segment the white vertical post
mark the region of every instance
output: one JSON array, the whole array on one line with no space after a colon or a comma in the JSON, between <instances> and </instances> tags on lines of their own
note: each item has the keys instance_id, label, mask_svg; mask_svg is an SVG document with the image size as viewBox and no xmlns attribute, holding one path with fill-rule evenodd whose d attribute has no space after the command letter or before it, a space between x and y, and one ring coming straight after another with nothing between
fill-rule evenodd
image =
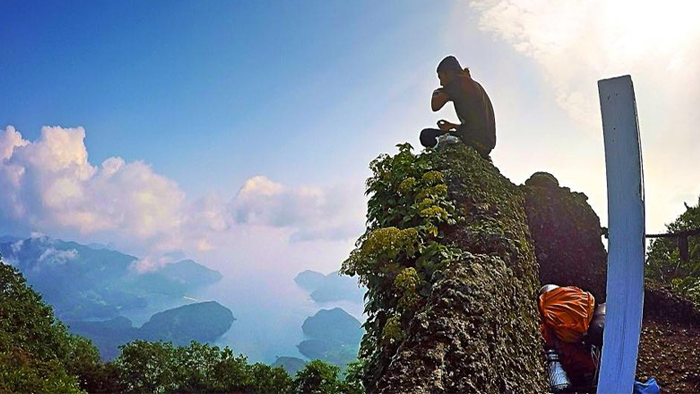
<instances>
[{"instance_id":1,"label":"white vertical post","mask_svg":"<svg viewBox=\"0 0 700 394\"><path fill-rule=\"evenodd\" d=\"M633 389L642 319L644 288L645 235L645 216L643 171L635 95L631 77L627 75L598 82L603 124L607 180L609 243L607 277L607 312L602 353L602 359L597 392L601 394L631 393Z\"/></svg>"}]
</instances>

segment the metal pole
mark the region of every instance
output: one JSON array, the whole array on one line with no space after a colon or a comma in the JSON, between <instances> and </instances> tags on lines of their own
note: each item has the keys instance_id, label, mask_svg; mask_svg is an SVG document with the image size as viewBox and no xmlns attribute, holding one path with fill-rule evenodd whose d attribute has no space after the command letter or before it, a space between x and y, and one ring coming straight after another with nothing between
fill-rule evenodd
<instances>
[{"instance_id":1,"label":"metal pole","mask_svg":"<svg viewBox=\"0 0 700 394\"><path fill-rule=\"evenodd\" d=\"M597 392L602 394L631 393L633 389L642 319L644 288L645 232L645 214L642 159L634 88L630 75L598 81L603 125L607 182L609 229L607 293L607 311L600 373Z\"/></svg>"}]
</instances>

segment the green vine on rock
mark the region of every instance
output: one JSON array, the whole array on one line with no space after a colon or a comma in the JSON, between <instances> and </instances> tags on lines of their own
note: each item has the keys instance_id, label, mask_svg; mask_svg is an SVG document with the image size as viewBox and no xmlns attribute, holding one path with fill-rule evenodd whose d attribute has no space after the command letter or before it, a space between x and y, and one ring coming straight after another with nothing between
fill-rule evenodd
<instances>
[{"instance_id":1,"label":"green vine on rock","mask_svg":"<svg viewBox=\"0 0 700 394\"><path fill-rule=\"evenodd\" d=\"M342 264L341 274L359 277L359 281L367 287L365 310L368 318L364 326L366 332L360 348L360 357L368 361L367 368L371 370L380 356L392 353L403 338L409 322L424 303L430 292L434 273L451 261L455 260L463 253L456 246L444 244L445 231L462 220L454 201L448 195L448 189L443 173L437 170L437 151L430 151L416 155L411 152L412 146L407 143L398 145L399 152L393 156L382 154L370 163L373 174L366 182L366 192L369 196L366 232L356 241L356 247Z\"/></svg>"}]
</instances>

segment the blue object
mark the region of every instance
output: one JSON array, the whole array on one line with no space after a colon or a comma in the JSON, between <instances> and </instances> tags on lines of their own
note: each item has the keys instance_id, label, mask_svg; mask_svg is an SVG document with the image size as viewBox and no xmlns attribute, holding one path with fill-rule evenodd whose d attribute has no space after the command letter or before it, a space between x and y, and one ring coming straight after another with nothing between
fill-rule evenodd
<instances>
[{"instance_id":1,"label":"blue object","mask_svg":"<svg viewBox=\"0 0 700 394\"><path fill-rule=\"evenodd\" d=\"M646 383L642 383L637 381L635 381L634 385L633 394L660 394L660 389L655 379L656 378L651 377Z\"/></svg>"},{"instance_id":2,"label":"blue object","mask_svg":"<svg viewBox=\"0 0 700 394\"><path fill-rule=\"evenodd\" d=\"M626 76L598 81L603 126L607 185L609 241L608 247L606 318L597 393L607 394L629 393L635 381L639 342L642 322L644 291L645 241L645 210L641 148L634 90L631 77Z\"/></svg>"}]
</instances>

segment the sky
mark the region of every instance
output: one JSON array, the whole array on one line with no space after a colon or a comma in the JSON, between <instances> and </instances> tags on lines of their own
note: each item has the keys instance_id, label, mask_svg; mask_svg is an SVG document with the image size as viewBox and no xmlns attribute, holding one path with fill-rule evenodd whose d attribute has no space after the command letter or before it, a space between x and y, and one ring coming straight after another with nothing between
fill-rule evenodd
<instances>
[{"instance_id":1,"label":"sky","mask_svg":"<svg viewBox=\"0 0 700 394\"><path fill-rule=\"evenodd\" d=\"M99 242L141 257L139 268L147 270L169 262L170 252L178 251L228 275L269 275L280 280L308 268L328 273L338 268L363 230L365 213L364 180L369 176L368 163L380 153L396 153L395 144L408 141L419 151L418 132L441 118L457 121L451 105L436 114L429 109L429 97L438 84L435 68L444 55L455 55L488 92L495 108L498 144L492 154L494 164L515 183L522 183L535 171L552 172L562 185L586 194L605 226L607 211L602 131L596 81L630 73L635 85L644 162L648 232L659 232L700 195L700 133L696 132L700 119L700 26L695 20L700 4L681 0L663 2L583 0L384 1L251 1L70 1L60 2L2 1L0 9L0 233L24 236L35 233L86 243Z\"/></svg>"}]
</instances>

